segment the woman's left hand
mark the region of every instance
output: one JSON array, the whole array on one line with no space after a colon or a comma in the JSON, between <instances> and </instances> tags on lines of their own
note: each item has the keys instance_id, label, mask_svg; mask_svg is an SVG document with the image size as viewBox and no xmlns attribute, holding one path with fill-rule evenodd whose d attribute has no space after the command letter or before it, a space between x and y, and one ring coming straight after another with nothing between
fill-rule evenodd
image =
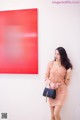
<instances>
[{"instance_id":1,"label":"woman's left hand","mask_svg":"<svg viewBox=\"0 0 80 120\"><path fill-rule=\"evenodd\" d=\"M57 89L59 87L59 83L55 83L54 88L55 89Z\"/></svg>"}]
</instances>

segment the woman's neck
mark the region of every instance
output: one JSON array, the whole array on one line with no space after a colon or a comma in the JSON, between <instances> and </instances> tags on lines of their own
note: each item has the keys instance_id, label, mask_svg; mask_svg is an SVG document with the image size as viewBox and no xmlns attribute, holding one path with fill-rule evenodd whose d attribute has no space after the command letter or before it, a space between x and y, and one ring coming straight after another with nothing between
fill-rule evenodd
<instances>
[{"instance_id":1,"label":"woman's neck","mask_svg":"<svg viewBox=\"0 0 80 120\"><path fill-rule=\"evenodd\" d=\"M61 66L61 62L62 61L58 60L56 61L58 66L60 67Z\"/></svg>"}]
</instances>

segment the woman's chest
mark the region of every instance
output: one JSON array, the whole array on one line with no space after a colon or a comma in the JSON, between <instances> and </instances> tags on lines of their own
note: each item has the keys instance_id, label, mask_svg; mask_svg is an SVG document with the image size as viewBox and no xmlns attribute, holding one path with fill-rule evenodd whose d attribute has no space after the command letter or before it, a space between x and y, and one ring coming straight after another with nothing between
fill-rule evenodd
<instances>
[{"instance_id":1,"label":"woman's chest","mask_svg":"<svg viewBox=\"0 0 80 120\"><path fill-rule=\"evenodd\" d=\"M62 66L59 67L55 65L53 65L50 70L50 73L56 75L60 75L64 77L66 74L66 69Z\"/></svg>"}]
</instances>

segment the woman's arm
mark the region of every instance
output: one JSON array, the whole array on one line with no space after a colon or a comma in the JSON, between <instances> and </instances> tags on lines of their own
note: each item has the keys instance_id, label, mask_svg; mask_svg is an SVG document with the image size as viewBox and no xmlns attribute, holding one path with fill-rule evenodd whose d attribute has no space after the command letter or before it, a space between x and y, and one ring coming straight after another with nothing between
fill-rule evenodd
<instances>
[{"instance_id":1,"label":"woman's arm","mask_svg":"<svg viewBox=\"0 0 80 120\"><path fill-rule=\"evenodd\" d=\"M52 61L50 61L47 66L47 69L45 75L45 80L47 85L50 85L51 81L49 79L50 75L50 71L52 63Z\"/></svg>"},{"instance_id":2,"label":"woman's arm","mask_svg":"<svg viewBox=\"0 0 80 120\"><path fill-rule=\"evenodd\" d=\"M65 79L65 83L68 87L70 80L72 70L70 67L67 71Z\"/></svg>"}]
</instances>

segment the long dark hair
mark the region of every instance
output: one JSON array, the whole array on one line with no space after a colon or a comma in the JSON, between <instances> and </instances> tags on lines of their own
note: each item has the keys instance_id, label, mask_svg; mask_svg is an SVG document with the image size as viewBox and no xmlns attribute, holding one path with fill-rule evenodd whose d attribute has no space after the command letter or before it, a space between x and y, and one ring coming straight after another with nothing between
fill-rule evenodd
<instances>
[{"instance_id":1,"label":"long dark hair","mask_svg":"<svg viewBox=\"0 0 80 120\"><path fill-rule=\"evenodd\" d=\"M61 65L65 67L67 69L71 68L72 70L73 67L67 55L66 51L63 47L59 47L55 50L58 50L60 55L61 61Z\"/></svg>"}]
</instances>

